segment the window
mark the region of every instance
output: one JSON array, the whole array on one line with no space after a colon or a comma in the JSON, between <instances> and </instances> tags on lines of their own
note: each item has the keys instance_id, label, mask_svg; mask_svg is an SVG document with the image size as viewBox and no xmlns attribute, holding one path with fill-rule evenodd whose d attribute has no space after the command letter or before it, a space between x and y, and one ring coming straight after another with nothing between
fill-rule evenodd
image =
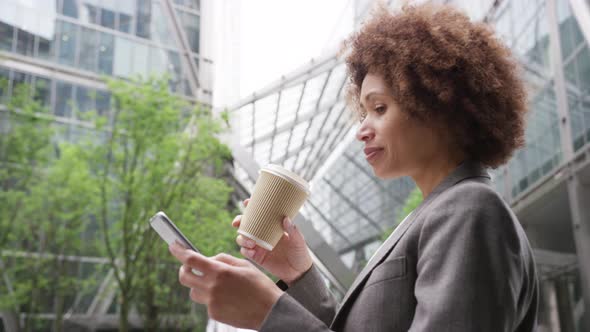
<instances>
[{"instance_id":1,"label":"window","mask_svg":"<svg viewBox=\"0 0 590 332\"><path fill-rule=\"evenodd\" d=\"M100 47L98 44L98 33L94 30L82 27L80 31L80 45L79 68L95 72L97 71L97 44L99 48Z\"/></svg>"},{"instance_id":2,"label":"window","mask_svg":"<svg viewBox=\"0 0 590 332\"><path fill-rule=\"evenodd\" d=\"M14 35L14 31L13 26L7 24L2 22L0 22L0 50L12 51L12 46Z\"/></svg>"},{"instance_id":3,"label":"window","mask_svg":"<svg viewBox=\"0 0 590 332\"><path fill-rule=\"evenodd\" d=\"M76 25L66 22L60 22L59 27L60 44L59 51L58 62L62 64L73 66L75 65L76 43L77 33L78 28Z\"/></svg>"},{"instance_id":4,"label":"window","mask_svg":"<svg viewBox=\"0 0 590 332\"><path fill-rule=\"evenodd\" d=\"M71 117L71 104L73 88L72 85L64 82L58 81L56 84L56 98L55 109L54 111L56 116L67 117Z\"/></svg>"},{"instance_id":5,"label":"window","mask_svg":"<svg viewBox=\"0 0 590 332\"><path fill-rule=\"evenodd\" d=\"M49 79L41 77L35 77L35 84L34 99L40 102L41 105L48 107L50 106L51 90L51 82Z\"/></svg>"},{"instance_id":6,"label":"window","mask_svg":"<svg viewBox=\"0 0 590 332\"><path fill-rule=\"evenodd\" d=\"M75 18L78 18L78 8L77 1L75 0L63 0L62 10L61 12L63 15Z\"/></svg>"},{"instance_id":7,"label":"window","mask_svg":"<svg viewBox=\"0 0 590 332\"><path fill-rule=\"evenodd\" d=\"M81 11L80 20L83 22L88 23L95 24L99 25L99 15L100 9L97 7L93 5L86 3L81 7Z\"/></svg>"},{"instance_id":8,"label":"window","mask_svg":"<svg viewBox=\"0 0 590 332\"><path fill-rule=\"evenodd\" d=\"M140 75L145 78L148 74L149 68L148 69L149 51L149 47L143 43L134 42L133 51L132 61L133 69L133 75Z\"/></svg>"},{"instance_id":9,"label":"window","mask_svg":"<svg viewBox=\"0 0 590 332\"><path fill-rule=\"evenodd\" d=\"M177 10L181 22L185 33L189 43L191 50L196 53L199 53L199 42L200 38L199 34L200 34L199 28L200 20L199 16L192 14L179 10Z\"/></svg>"},{"instance_id":10,"label":"window","mask_svg":"<svg viewBox=\"0 0 590 332\"><path fill-rule=\"evenodd\" d=\"M28 56L33 56L34 54L35 36L32 34L22 30L17 29L17 42L16 49L17 53Z\"/></svg>"},{"instance_id":11,"label":"window","mask_svg":"<svg viewBox=\"0 0 590 332\"><path fill-rule=\"evenodd\" d=\"M181 71L180 58L178 53L172 51L168 51L168 58L169 62L168 67L168 71L170 75L169 84L171 91L176 92L180 92L181 80Z\"/></svg>"},{"instance_id":12,"label":"window","mask_svg":"<svg viewBox=\"0 0 590 332\"><path fill-rule=\"evenodd\" d=\"M114 29L115 27L115 14L113 11L106 9L102 8L104 9L101 9L101 18L100 25L101 25L108 28Z\"/></svg>"},{"instance_id":13,"label":"window","mask_svg":"<svg viewBox=\"0 0 590 332\"><path fill-rule=\"evenodd\" d=\"M30 75L26 75L26 74L21 72L13 71L12 84L12 93L14 94L15 89L19 89L19 87L24 88L26 88L26 84L30 83L30 79L31 79Z\"/></svg>"},{"instance_id":14,"label":"window","mask_svg":"<svg viewBox=\"0 0 590 332\"><path fill-rule=\"evenodd\" d=\"M590 48L586 45L582 50L582 51L578 53L577 57L577 68L579 73L580 83L580 89L583 93L587 95L590 91Z\"/></svg>"},{"instance_id":15,"label":"window","mask_svg":"<svg viewBox=\"0 0 590 332\"><path fill-rule=\"evenodd\" d=\"M37 53L36 57L38 57L42 59L47 60L53 61L54 59L54 50L55 44L53 39L45 39L39 36L37 36Z\"/></svg>"},{"instance_id":16,"label":"window","mask_svg":"<svg viewBox=\"0 0 590 332\"><path fill-rule=\"evenodd\" d=\"M156 47L150 47L140 42L133 41L126 38L116 37L115 44L115 56L114 75L118 77L127 78L136 75L141 75L145 77L151 73L162 74L166 72L168 64L166 58L167 51Z\"/></svg>"},{"instance_id":17,"label":"window","mask_svg":"<svg viewBox=\"0 0 590 332\"><path fill-rule=\"evenodd\" d=\"M151 74L160 75L164 74L167 70L167 53L164 49L157 47L152 46L150 48L149 63L148 67Z\"/></svg>"},{"instance_id":18,"label":"window","mask_svg":"<svg viewBox=\"0 0 590 332\"><path fill-rule=\"evenodd\" d=\"M100 33L100 38L98 62L98 69L99 73L111 75L113 72L113 59L114 37L107 33Z\"/></svg>"},{"instance_id":19,"label":"window","mask_svg":"<svg viewBox=\"0 0 590 332\"><path fill-rule=\"evenodd\" d=\"M137 0L137 11L136 15L137 19L136 31L136 35L143 38L150 38L151 13L152 6L151 5L151 0Z\"/></svg>"},{"instance_id":20,"label":"window","mask_svg":"<svg viewBox=\"0 0 590 332\"><path fill-rule=\"evenodd\" d=\"M129 33L131 32L132 17L130 15L122 14L124 13L119 13L119 21L118 30L122 32Z\"/></svg>"},{"instance_id":21,"label":"window","mask_svg":"<svg viewBox=\"0 0 590 332\"><path fill-rule=\"evenodd\" d=\"M135 43L126 38L116 37L115 42L115 52L114 75L118 77L127 78L132 75L133 67L133 51Z\"/></svg>"},{"instance_id":22,"label":"window","mask_svg":"<svg viewBox=\"0 0 590 332\"><path fill-rule=\"evenodd\" d=\"M87 112L91 111L95 109L95 94L94 90L84 87L80 86L76 86L75 92L76 96L76 105L77 107L76 118L83 120L84 118L83 114Z\"/></svg>"},{"instance_id":23,"label":"window","mask_svg":"<svg viewBox=\"0 0 590 332\"><path fill-rule=\"evenodd\" d=\"M173 38L171 33L169 29L169 24L167 20L165 15L155 15L152 17L151 28L151 38L155 41L165 45L176 47L175 39ZM152 12L157 13L162 13L161 3L153 3Z\"/></svg>"},{"instance_id":24,"label":"window","mask_svg":"<svg viewBox=\"0 0 590 332\"><path fill-rule=\"evenodd\" d=\"M102 116L106 116L110 110L110 95L108 92L104 91L97 91L96 94L96 108L97 114Z\"/></svg>"}]
</instances>

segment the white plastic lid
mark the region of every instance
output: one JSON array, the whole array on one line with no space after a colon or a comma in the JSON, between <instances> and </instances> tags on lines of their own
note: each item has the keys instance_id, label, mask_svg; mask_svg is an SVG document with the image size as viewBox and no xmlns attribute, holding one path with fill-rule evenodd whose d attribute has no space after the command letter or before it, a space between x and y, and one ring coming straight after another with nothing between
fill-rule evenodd
<instances>
[{"instance_id":1,"label":"white plastic lid","mask_svg":"<svg viewBox=\"0 0 590 332\"><path fill-rule=\"evenodd\" d=\"M304 191L309 195L310 193L310 188L309 183L300 176L295 173L284 168L278 165L273 164L269 164L261 169L261 170L281 177L302 189Z\"/></svg>"}]
</instances>

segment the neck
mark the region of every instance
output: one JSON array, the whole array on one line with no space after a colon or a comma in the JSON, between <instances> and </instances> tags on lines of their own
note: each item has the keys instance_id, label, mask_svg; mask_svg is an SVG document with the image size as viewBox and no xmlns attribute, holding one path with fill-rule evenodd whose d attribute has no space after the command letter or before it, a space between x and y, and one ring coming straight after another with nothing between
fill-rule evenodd
<instances>
[{"instance_id":1,"label":"neck","mask_svg":"<svg viewBox=\"0 0 590 332\"><path fill-rule=\"evenodd\" d=\"M424 200L433 190L439 184L462 162L463 158L454 158L450 159L446 158L438 158L427 162L416 168L414 172L410 175L417 185L422 193Z\"/></svg>"}]
</instances>

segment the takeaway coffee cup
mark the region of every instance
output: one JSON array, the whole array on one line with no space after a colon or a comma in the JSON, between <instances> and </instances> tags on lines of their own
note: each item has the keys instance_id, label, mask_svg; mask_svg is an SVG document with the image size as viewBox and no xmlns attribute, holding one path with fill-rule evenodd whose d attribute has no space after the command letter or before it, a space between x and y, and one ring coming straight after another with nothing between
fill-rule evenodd
<instances>
[{"instance_id":1,"label":"takeaway coffee cup","mask_svg":"<svg viewBox=\"0 0 590 332\"><path fill-rule=\"evenodd\" d=\"M271 164L262 168L257 179L250 201L243 214L238 232L240 234L255 241L259 246L271 251L281 238L283 233L282 221L286 215L292 220L296 215L310 193L309 184L302 178L296 174L280 166Z\"/></svg>"}]
</instances>

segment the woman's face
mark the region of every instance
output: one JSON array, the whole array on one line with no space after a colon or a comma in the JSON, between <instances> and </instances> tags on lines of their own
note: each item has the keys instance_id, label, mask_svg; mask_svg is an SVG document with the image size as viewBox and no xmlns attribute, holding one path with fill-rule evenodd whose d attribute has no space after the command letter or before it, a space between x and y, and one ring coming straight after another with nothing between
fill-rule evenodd
<instances>
[{"instance_id":1,"label":"woman's face","mask_svg":"<svg viewBox=\"0 0 590 332\"><path fill-rule=\"evenodd\" d=\"M390 89L381 76L367 74L363 81L360 96L361 107L366 115L362 121L356 135L357 139L365 143L365 157L376 175L382 179L411 175L428 162L437 152L437 148L440 144L433 130L421 123L411 118L399 108L394 99Z\"/></svg>"}]
</instances>

